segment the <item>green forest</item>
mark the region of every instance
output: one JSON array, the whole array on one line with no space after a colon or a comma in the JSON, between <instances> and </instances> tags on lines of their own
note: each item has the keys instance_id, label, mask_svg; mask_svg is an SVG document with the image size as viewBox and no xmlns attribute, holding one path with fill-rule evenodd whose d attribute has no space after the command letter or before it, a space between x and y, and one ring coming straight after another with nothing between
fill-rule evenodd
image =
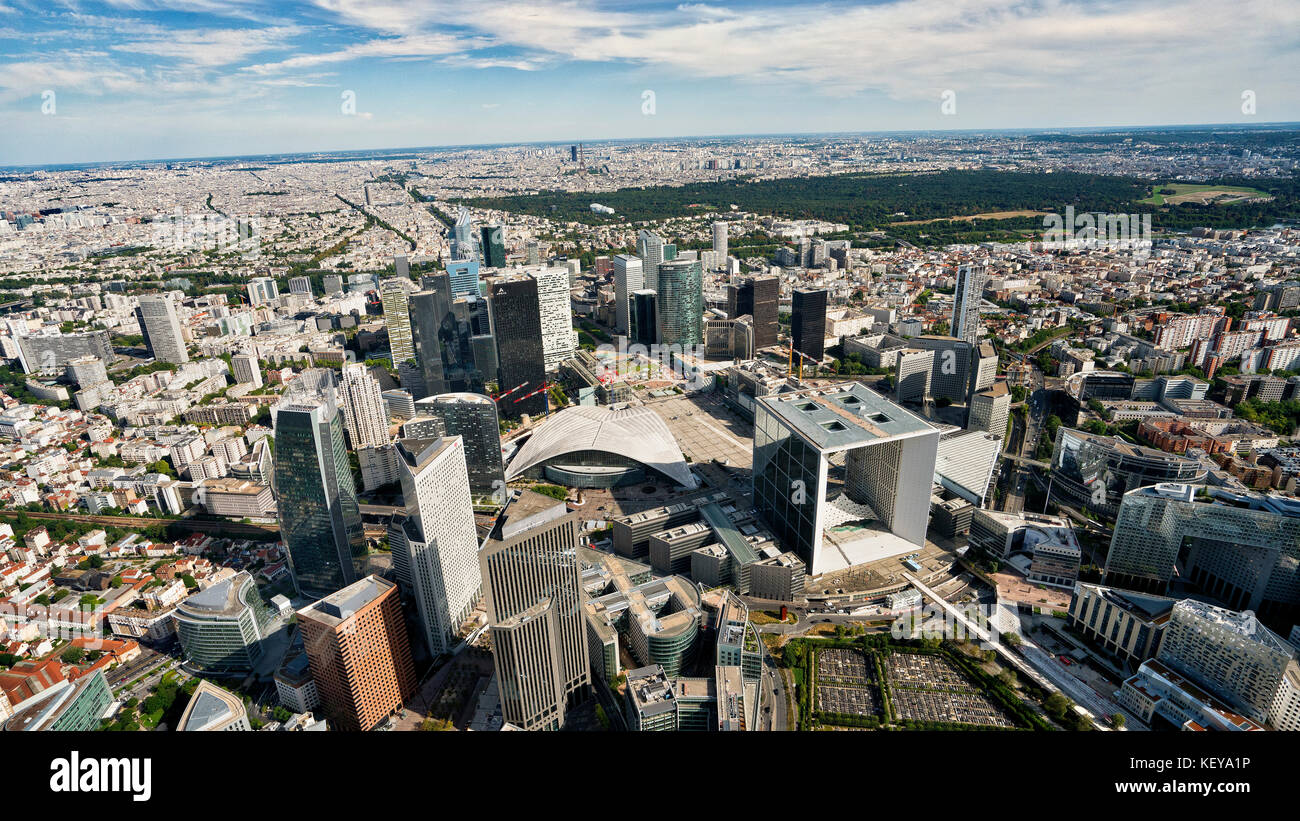
<instances>
[{"instance_id":1,"label":"green forest","mask_svg":"<svg viewBox=\"0 0 1300 821\"><path fill-rule=\"evenodd\" d=\"M1071 172L1039 173L986 170L952 170L925 174L856 174L758 181L747 179L669 187L631 188L597 194L558 192L462 200L469 205L592 224L652 220L729 210L732 205L746 211L792 218L812 218L845 223L854 231L885 231L889 237L924 245L974 239L1015 240L1042 232L1042 216L948 222L948 218L1005 211L1032 211L1060 213L1069 205L1077 212L1151 213L1154 230L1197 227L1252 227L1300 217L1300 180L1215 180L1215 184L1250 186L1269 192L1273 201L1205 205L1189 203L1166 207L1142 202L1163 181ZM591 213L589 205L596 200L615 209L614 217ZM902 224L925 220L945 220L923 224Z\"/></svg>"}]
</instances>

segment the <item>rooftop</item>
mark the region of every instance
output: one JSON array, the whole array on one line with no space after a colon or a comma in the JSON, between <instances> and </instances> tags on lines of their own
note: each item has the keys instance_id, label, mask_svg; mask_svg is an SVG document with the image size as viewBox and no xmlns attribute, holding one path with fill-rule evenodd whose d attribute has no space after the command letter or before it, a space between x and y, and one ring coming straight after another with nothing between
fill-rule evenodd
<instances>
[{"instance_id":1,"label":"rooftop","mask_svg":"<svg viewBox=\"0 0 1300 821\"><path fill-rule=\"evenodd\" d=\"M336 626L350 618L363 608L393 588L393 584L374 575L370 575L302 609L300 613L309 614L311 618L329 626Z\"/></svg>"},{"instance_id":2,"label":"rooftop","mask_svg":"<svg viewBox=\"0 0 1300 821\"><path fill-rule=\"evenodd\" d=\"M935 432L935 428L923 419L857 382L847 382L836 385L761 397L757 401L794 430L823 450L843 450L885 440Z\"/></svg>"}]
</instances>

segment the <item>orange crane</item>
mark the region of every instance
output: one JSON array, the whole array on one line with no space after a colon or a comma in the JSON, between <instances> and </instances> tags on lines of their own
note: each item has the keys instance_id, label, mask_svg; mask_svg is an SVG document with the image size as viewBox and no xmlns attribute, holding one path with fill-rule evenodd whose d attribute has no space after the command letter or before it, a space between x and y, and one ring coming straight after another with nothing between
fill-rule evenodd
<instances>
[{"instance_id":1,"label":"orange crane","mask_svg":"<svg viewBox=\"0 0 1300 821\"><path fill-rule=\"evenodd\" d=\"M812 357L794 349L792 340L790 340L788 358L788 374L797 370L797 378L802 380L802 366L805 359L812 362L815 367L821 363Z\"/></svg>"}]
</instances>

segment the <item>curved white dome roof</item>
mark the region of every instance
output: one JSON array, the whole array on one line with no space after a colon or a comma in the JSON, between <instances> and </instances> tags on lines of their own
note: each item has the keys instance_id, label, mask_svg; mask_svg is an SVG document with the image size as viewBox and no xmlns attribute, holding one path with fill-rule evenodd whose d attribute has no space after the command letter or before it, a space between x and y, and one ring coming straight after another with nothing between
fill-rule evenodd
<instances>
[{"instance_id":1,"label":"curved white dome roof","mask_svg":"<svg viewBox=\"0 0 1300 821\"><path fill-rule=\"evenodd\" d=\"M559 456L588 450L601 451L628 457L667 476L687 488L697 488L697 483L667 425L653 410L643 406L615 410L596 406L574 406L562 410L542 425L519 450L507 468L506 479L512 480L531 468Z\"/></svg>"}]
</instances>

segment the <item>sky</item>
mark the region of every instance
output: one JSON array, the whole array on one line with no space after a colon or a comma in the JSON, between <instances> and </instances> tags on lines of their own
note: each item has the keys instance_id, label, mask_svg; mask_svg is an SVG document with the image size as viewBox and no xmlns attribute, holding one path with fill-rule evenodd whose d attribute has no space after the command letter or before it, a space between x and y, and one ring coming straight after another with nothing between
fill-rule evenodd
<instances>
[{"instance_id":1,"label":"sky","mask_svg":"<svg viewBox=\"0 0 1300 821\"><path fill-rule=\"evenodd\" d=\"M677 3L654 0L314 0L305 3L250 0L0 0L0 166L425 146L740 134L1044 128L1299 121L1300 113L1300 2L1281 0L919 0Z\"/></svg>"}]
</instances>

